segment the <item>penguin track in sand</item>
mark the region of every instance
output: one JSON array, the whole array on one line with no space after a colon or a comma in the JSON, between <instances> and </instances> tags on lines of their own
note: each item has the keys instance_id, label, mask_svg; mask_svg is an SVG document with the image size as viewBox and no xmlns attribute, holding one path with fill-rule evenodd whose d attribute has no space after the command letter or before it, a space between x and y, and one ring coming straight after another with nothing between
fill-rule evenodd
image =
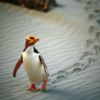
<instances>
[{"instance_id":1,"label":"penguin track in sand","mask_svg":"<svg viewBox=\"0 0 100 100\"><path fill-rule=\"evenodd\" d=\"M73 70L72 70L68 72L68 69L66 69L66 68L62 70L59 71L53 75L52 76L51 78L55 76L57 77L53 80L52 80L51 84L55 86L57 83L69 78L70 75L78 72L83 71L88 67L94 62L98 61L98 57L100 53L100 45L95 45L100 43L97 42L96 44L96 40L97 40L100 41L100 32L96 32L97 28L96 25L91 25L88 29L89 33L94 33L96 38L95 39L95 40L91 39L91 38L86 41L86 48L90 49L88 48L92 47L93 50L91 52L90 50L84 51L82 55L80 56L79 61L79 62L74 63L74 64L69 66L68 68L71 67L73 67ZM95 19L97 18L96 14L92 13L88 15L88 20L92 21L90 20ZM85 62L82 60L87 60L87 63L83 63ZM90 0L90 6L92 4ZM76 1L80 1L82 0L78 0ZM88 11L87 13L89 13ZM98 21L97 23L99 23Z\"/></svg>"},{"instance_id":2,"label":"penguin track in sand","mask_svg":"<svg viewBox=\"0 0 100 100\"><path fill-rule=\"evenodd\" d=\"M98 41L99 43L100 39L100 32L96 32L96 38Z\"/></svg>"},{"instance_id":3,"label":"penguin track in sand","mask_svg":"<svg viewBox=\"0 0 100 100\"><path fill-rule=\"evenodd\" d=\"M90 21L96 19L96 14L92 13L91 12L88 16L88 17Z\"/></svg>"},{"instance_id":4,"label":"penguin track in sand","mask_svg":"<svg viewBox=\"0 0 100 100\"><path fill-rule=\"evenodd\" d=\"M91 46L92 45L94 41L92 39L88 39L86 42L86 46L87 48Z\"/></svg>"},{"instance_id":5,"label":"penguin track in sand","mask_svg":"<svg viewBox=\"0 0 100 100\"><path fill-rule=\"evenodd\" d=\"M95 25L91 25L89 28L89 33L93 33L96 29L96 26Z\"/></svg>"}]
</instances>

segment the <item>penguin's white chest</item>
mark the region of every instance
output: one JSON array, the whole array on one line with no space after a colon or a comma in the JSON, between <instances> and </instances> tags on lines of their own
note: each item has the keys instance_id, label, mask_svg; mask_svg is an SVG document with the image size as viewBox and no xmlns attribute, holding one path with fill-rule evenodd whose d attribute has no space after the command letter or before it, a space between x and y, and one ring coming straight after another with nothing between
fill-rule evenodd
<instances>
[{"instance_id":1,"label":"penguin's white chest","mask_svg":"<svg viewBox=\"0 0 100 100\"><path fill-rule=\"evenodd\" d=\"M44 80L44 74L45 74L43 66L40 62L39 58L39 54L35 53L32 53L30 54L26 52L23 52L23 61L24 67L27 73L28 77L31 82L41 81Z\"/></svg>"}]
</instances>

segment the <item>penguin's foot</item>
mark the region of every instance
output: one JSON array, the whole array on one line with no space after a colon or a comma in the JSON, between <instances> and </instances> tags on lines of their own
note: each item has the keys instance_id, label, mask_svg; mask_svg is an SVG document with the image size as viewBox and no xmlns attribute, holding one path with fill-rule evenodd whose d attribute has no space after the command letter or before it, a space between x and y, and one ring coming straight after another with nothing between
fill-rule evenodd
<instances>
[{"instance_id":1,"label":"penguin's foot","mask_svg":"<svg viewBox=\"0 0 100 100\"><path fill-rule=\"evenodd\" d=\"M31 91L31 92L36 90L36 88L35 84L32 83L31 85L27 90L27 91Z\"/></svg>"},{"instance_id":2,"label":"penguin's foot","mask_svg":"<svg viewBox=\"0 0 100 100\"><path fill-rule=\"evenodd\" d=\"M42 84L40 89L42 90L40 91L46 91L46 87L47 81L44 81Z\"/></svg>"}]
</instances>

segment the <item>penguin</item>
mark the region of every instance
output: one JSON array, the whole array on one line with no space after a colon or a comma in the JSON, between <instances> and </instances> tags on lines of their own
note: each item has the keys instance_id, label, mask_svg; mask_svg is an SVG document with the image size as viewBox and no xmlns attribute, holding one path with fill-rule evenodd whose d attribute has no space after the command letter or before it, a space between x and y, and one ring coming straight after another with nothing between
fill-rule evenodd
<instances>
[{"instance_id":1,"label":"penguin","mask_svg":"<svg viewBox=\"0 0 100 100\"><path fill-rule=\"evenodd\" d=\"M34 45L39 41L39 38L38 38L34 36L30 36L26 37L25 47L22 53L22 54L15 65L13 72L13 77L16 77L16 74L18 70L23 63L24 67L24 68L26 72L28 77L31 84L29 88L26 90L33 91L37 89L37 88L35 84L37 82L41 82L41 84L40 89L44 91L45 89L46 91L46 85L48 81L48 78L49 74L47 68L47 66L43 58L39 52L35 47Z\"/></svg>"}]
</instances>

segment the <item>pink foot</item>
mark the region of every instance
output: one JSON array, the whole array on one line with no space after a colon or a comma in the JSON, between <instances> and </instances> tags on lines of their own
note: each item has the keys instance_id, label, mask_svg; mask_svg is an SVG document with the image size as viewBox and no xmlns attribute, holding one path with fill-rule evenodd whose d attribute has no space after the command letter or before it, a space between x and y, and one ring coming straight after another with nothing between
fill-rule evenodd
<instances>
[{"instance_id":1,"label":"pink foot","mask_svg":"<svg viewBox=\"0 0 100 100\"><path fill-rule=\"evenodd\" d=\"M41 90L43 91L47 90L46 89L47 80L43 82L41 86Z\"/></svg>"},{"instance_id":2,"label":"pink foot","mask_svg":"<svg viewBox=\"0 0 100 100\"><path fill-rule=\"evenodd\" d=\"M36 90L35 84L32 83L31 86L26 90L28 91L32 91Z\"/></svg>"}]
</instances>

